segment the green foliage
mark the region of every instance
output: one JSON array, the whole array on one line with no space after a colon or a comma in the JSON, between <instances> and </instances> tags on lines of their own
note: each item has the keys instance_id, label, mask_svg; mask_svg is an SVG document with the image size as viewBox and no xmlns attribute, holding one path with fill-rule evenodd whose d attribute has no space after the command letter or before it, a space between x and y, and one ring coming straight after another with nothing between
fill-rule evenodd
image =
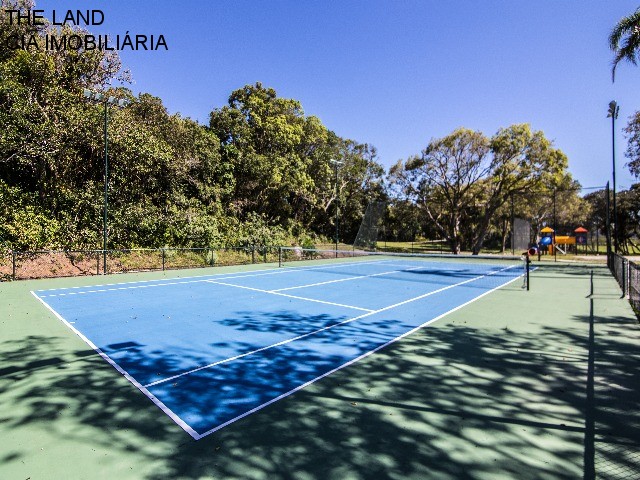
<instances>
[{"instance_id":1,"label":"green foliage","mask_svg":"<svg viewBox=\"0 0 640 480\"><path fill-rule=\"evenodd\" d=\"M617 232L619 249L624 254L636 254L640 253L640 244L637 243L640 236L640 184L635 184L628 190L617 192L617 203L618 225ZM602 189L591 193L585 196L584 200L589 206L592 213L590 220L590 224L593 228L606 232L607 206L606 190ZM615 223L612 210L610 211L609 220L612 224ZM613 201L612 191L610 191L609 205L611 206Z\"/></svg>"},{"instance_id":2,"label":"green foliage","mask_svg":"<svg viewBox=\"0 0 640 480\"><path fill-rule=\"evenodd\" d=\"M60 223L48 216L46 212L34 205L33 196L25 193L16 187L10 187L0 179L0 248L25 249L38 249L56 245L56 241L61 229Z\"/></svg>"},{"instance_id":3,"label":"green foliage","mask_svg":"<svg viewBox=\"0 0 640 480\"><path fill-rule=\"evenodd\" d=\"M624 60L636 65L638 60L638 54L640 50L640 8L631 14L622 18L614 27L609 36L609 46L614 53L614 59L612 63L612 80L615 80L615 73L617 65Z\"/></svg>"},{"instance_id":4,"label":"green foliage","mask_svg":"<svg viewBox=\"0 0 640 480\"><path fill-rule=\"evenodd\" d=\"M628 143L625 155L629 160L628 165L629 170L636 178L640 178L640 111L639 111L629 118L628 124L624 130L627 136Z\"/></svg>"},{"instance_id":5,"label":"green foliage","mask_svg":"<svg viewBox=\"0 0 640 480\"><path fill-rule=\"evenodd\" d=\"M490 139L481 133L462 128L443 138L432 140L422 154L392 167L389 177L396 195L405 210L407 200L414 203L422 212L423 216L436 231L437 235L446 240L452 253L458 253L464 248L478 254L488 236L492 231L492 221L501 215L504 219L504 206L513 196L534 197L555 186L564 178L571 180L566 171L568 158L560 151L553 148L542 132L533 132L527 124L520 124L501 129ZM410 215L413 225L422 214Z\"/></svg>"},{"instance_id":6,"label":"green foliage","mask_svg":"<svg viewBox=\"0 0 640 480\"><path fill-rule=\"evenodd\" d=\"M127 79L116 52L78 51L10 50L0 41L0 248L101 248L102 240L105 170L104 105L89 104L82 96L82 88L98 89L130 101L129 108L108 110L108 247L112 249L166 245L177 247L301 244L308 248L335 234L335 214L339 208L340 240L353 241L369 202L392 199L387 214L389 230L397 238L410 240L420 234L430 238L446 238L453 252L468 247L478 252L487 236L495 235L505 217L505 204L511 196L534 196L571 183L566 157L540 132L533 132L528 125L512 125L489 138L481 133L462 128L441 139L433 139L421 154L394 166L386 177L373 146L337 136L316 117L305 115L300 101L279 97L274 89L255 83L230 93L227 105L212 110L208 127L168 112L161 99L142 92L136 99L128 88L108 86ZM8 25L4 15L0 19L0 40L16 33L43 36L57 26ZM204 255L203 263L223 262L222 253ZM8 0L7 7L29 7L29 0ZM536 204L540 219L548 217L548 203ZM588 210L577 200L573 216Z\"/></svg>"},{"instance_id":7,"label":"green foliage","mask_svg":"<svg viewBox=\"0 0 640 480\"><path fill-rule=\"evenodd\" d=\"M101 248L102 239L105 171L104 106L87 103L81 95L83 88L103 89L110 95L127 98L132 104L122 111L111 107L108 111L108 248L156 247L160 244L185 247L242 244L274 245L312 238L332 228L332 208L340 197L345 233L352 234L371 195L381 195L383 169L375 160L374 148L341 138L329 131L316 117L306 117L299 101L277 97L276 91L258 84L246 86L231 93L227 106L212 111L210 128L178 115L170 115L159 98L143 93L136 98L125 88L108 88L111 81L124 78L116 52L88 51L9 50L0 45L0 181L13 206L3 210L2 242L9 247L23 249L60 247L65 248ZM2 23L1 38L15 32L42 35L52 31L52 26L25 27ZM337 189L329 159L341 159L344 163ZM16 0L10 6L28 7L26 0Z\"/></svg>"}]
</instances>

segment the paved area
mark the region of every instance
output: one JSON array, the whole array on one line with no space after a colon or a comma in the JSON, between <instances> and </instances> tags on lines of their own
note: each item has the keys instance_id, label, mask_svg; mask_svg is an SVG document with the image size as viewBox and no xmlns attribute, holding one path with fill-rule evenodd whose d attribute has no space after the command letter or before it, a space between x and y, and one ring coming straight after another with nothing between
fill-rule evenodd
<instances>
[{"instance_id":1,"label":"paved area","mask_svg":"<svg viewBox=\"0 0 640 480\"><path fill-rule=\"evenodd\" d=\"M204 270L85 278L0 283L0 479L190 479L405 479L511 479L640 478L639 452L640 434L640 326L610 273L602 265L545 263L533 273L529 293L516 282L474 302L369 357L197 442L191 438L30 295L30 290L204 274Z\"/></svg>"}]
</instances>

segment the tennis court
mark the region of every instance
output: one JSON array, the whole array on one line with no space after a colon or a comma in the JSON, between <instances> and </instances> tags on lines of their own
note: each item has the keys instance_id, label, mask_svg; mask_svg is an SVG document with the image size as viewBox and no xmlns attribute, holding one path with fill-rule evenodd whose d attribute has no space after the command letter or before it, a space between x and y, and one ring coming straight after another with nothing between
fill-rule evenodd
<instances>
[{"instance_id":1,"label":"tennis court","mask_svg":"<svg viewBox=\"0 0 640 480\"><path fill-rule=\"evenodd\" d=\"M507 257L463 259L423 256L334 254L291 251L281 257L281 265L256 271L216 274L185 278L150 280L32 291L33 295L195 439L199 439L267 406L375 352L496 289L512 283L514 289L521 289L524 271L521 259Z\"/></svg>"}]
</instances>

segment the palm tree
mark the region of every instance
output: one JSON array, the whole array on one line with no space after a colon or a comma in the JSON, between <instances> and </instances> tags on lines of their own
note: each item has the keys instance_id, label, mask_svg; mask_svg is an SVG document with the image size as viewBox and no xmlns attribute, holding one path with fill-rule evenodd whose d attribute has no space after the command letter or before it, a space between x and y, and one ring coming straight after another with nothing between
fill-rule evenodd
<instances>
[{"instance_id":1,"label":"palm tree","mask_svg":"<svg viewBox=\"0 0 640 480\"><path fill-rule=\"evenodd\" d=\"M617 66L620 61L625 60L637 66L640 52L640 7L635 12L628 16L623 17L615 26L609 37L609 44L615 55L612 67L612 81L615 81L615 71Z\"/></svg>"}]
</instances>

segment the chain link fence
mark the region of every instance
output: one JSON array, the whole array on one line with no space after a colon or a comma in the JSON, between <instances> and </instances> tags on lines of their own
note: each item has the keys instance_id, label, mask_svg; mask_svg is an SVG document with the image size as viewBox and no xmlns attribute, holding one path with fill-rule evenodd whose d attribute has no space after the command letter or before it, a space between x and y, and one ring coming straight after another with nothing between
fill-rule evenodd
<instances>
[{"instance_id":1,"label":"chain link fence","mask_svg":"<svg viewBox=\"0 0 640 480\"><path fill-rule=\"evenodd\" d=\"M129 249L106 250L53 250L31 251L8 251L0 252L0 281L95 275L149 271L160 271L178 269L254 264L259 263L278 263L278 247L253 245L249 246L186 248Z\"/></svg>"},{"instance_id":2,"label":"chain link fence","mask_svg":"<svg viewBox=\"0 0 640 480\"><path fill-rule=\"evenodd\" d=\"M609 263L610 270L618 282L622 290L622 296L628 298L630 303L637 314L640 314L640 264L616 253L612 253Z\"/></svg>"}]
</instances>

